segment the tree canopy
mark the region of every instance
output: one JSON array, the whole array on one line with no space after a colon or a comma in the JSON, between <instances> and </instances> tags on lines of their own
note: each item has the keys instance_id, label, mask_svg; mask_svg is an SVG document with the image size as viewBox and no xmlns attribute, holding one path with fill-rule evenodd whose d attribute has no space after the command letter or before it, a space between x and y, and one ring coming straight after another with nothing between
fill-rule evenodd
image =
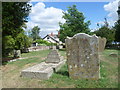
<instances>
[{"instance_id":1,"label":"tree canopy","mask_svg":"<svg viewBox=\"0 0 120 90\"><path fill-rule=\"evenodd\" d=\"M22 27L23 27L22 24L23 26L26 21L27 23L27 18L31 9L31 6L26 2L2 2L2 47L3 45L2 50L3 56L5 56L7 51L8 54L11 50L16 49L20 49L20 46L18 46L18 40L20 43L20 44L24 42L20 42L20 38L23 38L24 34L23 31L24 31ZM24 39L26 37L25 35ZM18 39L19 36L19 40Z\"/></svg>"},{"instance_id":2,"label":"tree canopy","mask_svg":"<svg viewBox=\"0 0 120 90\"><path fill-rule=\"evenodd\" d=\"M120 20L119 20L115 23L115 27L114 27L116 31L115 34L115 41L116 41L120 42Z\"/></svg>"},{"instance_id":3,"label":"tree canopy","mask_svg":"<svg viewBox=\"0 0 120 90\"><path fill-rule=\"evenodd\" d=\"M115 29L107 27L108 26L103 26L96 31L93 32L98 36L103 37L105 37L107 40L107 44L108 44L115 40Z\"/></svg>"},{"instance_id":4,"label":"tree canopy","mask_svg":"<svg viewBox=\"0 0 120 90\"><path fill-rule=\"evenodd\" d=\"M40 28L38 26L34 26L31 31L31 36L30 34L31 38L33 38L34 41L38 39L40 39L39 32L40 34Z\"/></svg>"},{"instance_id":5,"label":"tree canopy","mask_svg":"<svg viewBox=\"0 0 120 90\"><path fill-rule=\"evenodd\" d=\"M90 21L85 22L85 18L83 14L84 13L79 12L76 7L76 5L74 5L70 7L69 6L67 12L63 12L64 16L63 14L63 18L67 21L63 24L61 23L59 23L60 27L60 31L59 29L60 34L59 37L62 42L65 42L65 40L67 36L71 37L77 33L90 33L90 31L88 27L90 25Z\"/></svg>"}]
</instances>

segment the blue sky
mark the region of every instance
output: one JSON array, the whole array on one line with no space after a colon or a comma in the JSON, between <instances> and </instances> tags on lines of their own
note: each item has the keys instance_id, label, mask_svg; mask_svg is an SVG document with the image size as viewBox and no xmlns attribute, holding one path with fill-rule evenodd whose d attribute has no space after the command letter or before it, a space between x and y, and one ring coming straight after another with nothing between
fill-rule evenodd
<instances>
[{"instance_id":1,"label":"blue sky","mask_svg":"<svg viewBox=\"0 0 120 90\"><path fill-rule=\"evenodd\" d=\"M42 29L41 30L40 36L43 37L47 34L53 32L53 33L57 33L56 29L57 30L59 30L59 27L58 22L63 22L63 23L65 22L62 18L63 13L61 12L66 11L69 9L67 7L71 6L75 4L77 7L78 11L82 12L86 18L85 21L86 21L90 20L91 22L91 26L90 24L89 28L95 30L98 28L96 24L96 23L100 23L100 25L103 25L104 23L104 18L107 18L108 21L111 26L113 25L113 24L117 19L117 12L116 14L117 6L117 2L120 0L116 0L112 2L34 2L30 3L32 4L32 10L29 16L29 20L27 25L28 27L28 29L30 29L37 25L38 26Z\"/></svg>"},{"instance_id":2,"label":"blue sky","mask_svg":"<svg viewBox=\"0 0 120 90\"><path fill-rule=\"evenodd\" d=\"M88 20L92 21L91 22L90 28L93 29L96 27L96 23L100 21L103 21L106 16L107 16L108 12L105 11L103 6L106 4L108 4L108 2L45 2L46 7L52 7L50 6L57 8L59 8L65 11L69 8L66 8L75 4L77 7L78 11L82 12L83 13L84 13L85 18L86 16L86 22Z\"/></svg>"}]
</instances>

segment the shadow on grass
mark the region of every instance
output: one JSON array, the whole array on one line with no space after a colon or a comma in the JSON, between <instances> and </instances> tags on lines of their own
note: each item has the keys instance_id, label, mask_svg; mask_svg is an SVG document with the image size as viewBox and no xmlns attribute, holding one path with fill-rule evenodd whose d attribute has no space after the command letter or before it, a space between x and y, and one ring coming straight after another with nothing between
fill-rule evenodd
<instances>
[{"instance_id":1,"label":"shadow on grass","mask_svg":"<svg viewBox=\"0 0 120 90\"><path fill-rule=\"evenodd\" d=\"M69 75L68 71L59 71L54 73L58 74L69 77Z\"/></svg>"},{"instance_id":2,"label":"shadow on grass","mask_svg":"<svg viewBox=\"0 0 120 90\"><path fill-rule=\"evenodd\" d=\"M14 59L18 59L19 58L9 57L3 57L2 60L2 65L5 65L10 61Z\"/></svg>"},{"instance_id":3,"label":"shadow on grass","mask_svg":"<svg viewBox=\"0 0 120 90\"><path fill-rule=\"evenodd\" d=\"M64 47L63 49L59 49L59 51L66 51L66 49Z\"/></svg>"}]
</instances>

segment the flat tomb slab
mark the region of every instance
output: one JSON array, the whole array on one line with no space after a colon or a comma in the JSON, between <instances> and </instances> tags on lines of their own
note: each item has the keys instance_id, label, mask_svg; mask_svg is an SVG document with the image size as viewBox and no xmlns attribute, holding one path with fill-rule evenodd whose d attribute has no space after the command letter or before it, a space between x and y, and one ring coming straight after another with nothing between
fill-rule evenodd
<instances>
[{"instance_id":1,"label":"flat tomb slab","mask_svg":"<svg viewBox=\"0 0 120 90\"><path fill-rule=\"evenodd\" d=\"M49 79L49 78L52 74L53 73L53 69L52 69L51 65L46 65L43 61L42 63L35 65L24 70L23 69L21 73L22 77L35 78L43 80L45 80Z\"/></svg>"},{"instance_id":2,"label":"flat tomb slab","mask_svg":"<svg viewBox=\"0 0 120 90\"><path fill-rule=\"evenodd\" d=\"M62 61L58 63L47 63L43 62L39 64L35 65L24 70L22 70L21 75L22 77L35 78L43 80L46 80L50 78L50 77L53 73L55 70L55 72L59 70L61 67L62 66L65 64L65 60Z\"/></svg>"}]
</instances>

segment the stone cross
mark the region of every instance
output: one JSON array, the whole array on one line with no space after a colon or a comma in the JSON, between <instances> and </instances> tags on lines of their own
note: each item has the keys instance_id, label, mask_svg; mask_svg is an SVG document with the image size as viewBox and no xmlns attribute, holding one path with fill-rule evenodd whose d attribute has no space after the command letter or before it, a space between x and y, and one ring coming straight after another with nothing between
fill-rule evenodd
<instances>
[{"instance_id":1,"label":"stone cross","mask_svg":"<svg viewBox=\"0 0 120 90\"><path fill-rule=\"evenodd\" d=\"M92 36L82 33L79 33L70 38L68 37L65 42L66 46L67 54L67 60L69 75L71 78L76 79L82 78L89 79L99 79L100 75L99 71L100 67L100 63L98 53L98 43L99 45L98 37L94 35Z\"/></svg>"}]
</instances>

